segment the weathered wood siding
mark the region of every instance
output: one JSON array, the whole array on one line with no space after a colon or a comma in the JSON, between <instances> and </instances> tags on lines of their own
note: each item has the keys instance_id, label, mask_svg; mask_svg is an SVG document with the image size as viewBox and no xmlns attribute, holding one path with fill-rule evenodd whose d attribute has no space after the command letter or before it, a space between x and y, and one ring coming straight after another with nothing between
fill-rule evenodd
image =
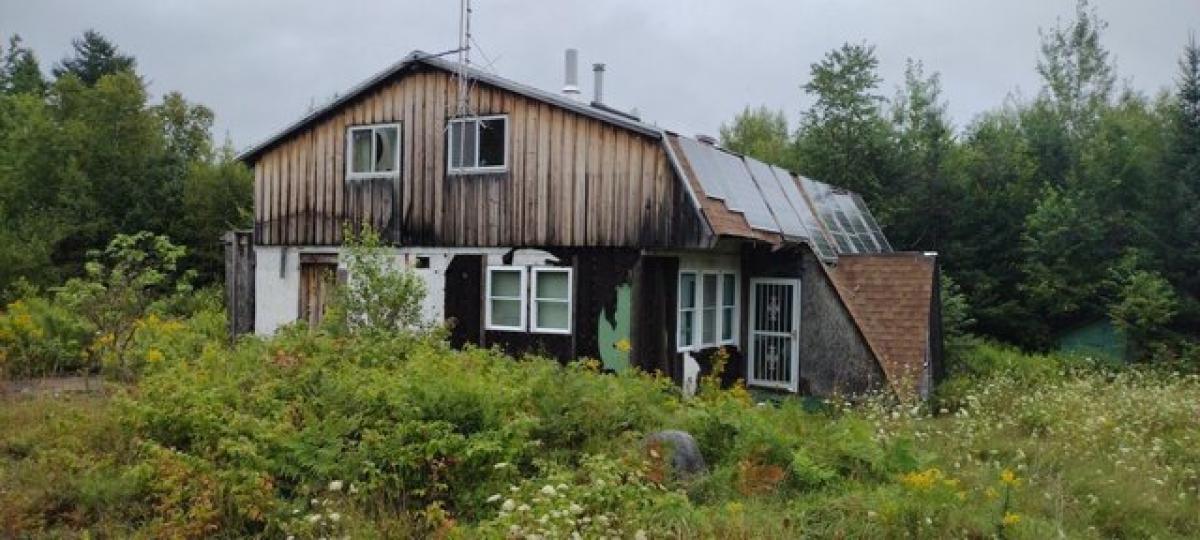
<instances>
[{"instance_id":1,"label":"weathered wood siding","mask_svg":"<svg viewBox=\"0 0 1200 540\"><path fill-rule=\"evenodd\" d=\"M255 238L264 245L328 245L342 242L342 224L369 221L390 242L399 245L480 246L685 246L701 244L707 232L676 176L658 138L643 135L527 97L479 83L471 89L471 105L478 114L508 114L508 171L496 174L447 175L446 124L453 110L456 86L448 73L424 66L401 73L263 152L255 163ZM345 182L347 128L354 125L401 122L401 174L395 179Z\"/></svg>"}]
</instances>

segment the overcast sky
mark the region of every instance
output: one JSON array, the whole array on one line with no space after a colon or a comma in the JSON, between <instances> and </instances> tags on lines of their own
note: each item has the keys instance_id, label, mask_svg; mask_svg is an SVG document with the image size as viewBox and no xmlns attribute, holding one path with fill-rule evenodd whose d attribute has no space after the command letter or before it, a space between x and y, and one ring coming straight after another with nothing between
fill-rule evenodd
<instances>
[{"instance_id":1,"label":"overcast sky","mask_svg":"<svg viewBox=\"0 0 1200 540\"><path fill-rule=\"evenodd\" d=\"M893 96L909 56L942 74L945 98L959 127L1012 94L1035 95L1040 85L1035 70L1039 29L1073 16L1074 0L671 0L474 0L473 34L479 46L473 59L503 76L551 91L562 87L562 51L569 46L580 49L581 85L590 96L592 62L607 63L606 102L619 108L638 108L644 119L686 134L711 133L748 104L783 109L793 123L808 100L800 90L811 64L844 41L876 44L886 96ZM458 0L316 1L279 0L135 1L0 0L0 33L19 33L37 54L46 70L69 51L70 39L93 27L134 56L155 97L174 89L216 111L216 137L228 133L239 149L257 142L303 114L312 102L320 103L386 67L411 50L442 51L457 46ZM1190 32L1200 32L1200 0L1097 0L1094 4L1109 23L1103 43L1114 54L1121 79L1149 94L1173 83L1178 58Z\"/></svg>"}]
</instances>

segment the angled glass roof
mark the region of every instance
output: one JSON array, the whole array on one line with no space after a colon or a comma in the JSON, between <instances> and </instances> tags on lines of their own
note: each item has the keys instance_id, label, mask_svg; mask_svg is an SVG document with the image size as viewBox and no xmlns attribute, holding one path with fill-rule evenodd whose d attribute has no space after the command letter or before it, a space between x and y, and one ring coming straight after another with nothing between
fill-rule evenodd
<instances>
[{"instance_id":1,"label":"angled glass roof","mask_svg":"<svg viewBox=\"0 0 1200 540\"><path fill-rule=\"evenodd\" d=\"M839 253L869 253L890 252L891 248L875 220L860 197L855 193L835 188L822 182L802 177L801 184L810 197L822 222L833 237Z\"/></svg>"}]
</instances>

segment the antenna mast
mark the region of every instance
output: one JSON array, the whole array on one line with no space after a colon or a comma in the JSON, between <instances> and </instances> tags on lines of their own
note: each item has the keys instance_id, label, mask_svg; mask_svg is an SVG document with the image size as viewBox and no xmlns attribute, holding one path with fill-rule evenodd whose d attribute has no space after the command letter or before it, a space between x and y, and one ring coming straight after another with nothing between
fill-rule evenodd
<instances>
[{"instance_id":1,"label":"antenna mast","mask_svg":"<svg viewBox=\"0 0 1200 540\"><path fill-rule=\"evenodd\" d=\"M458 86L456 116L465 116L470 114L469 97L470 83L469 79L471 34L470 22L472 12L471 0L460 0L459 39L458 66L457 72Z\"/></svg>"}]
</instances>

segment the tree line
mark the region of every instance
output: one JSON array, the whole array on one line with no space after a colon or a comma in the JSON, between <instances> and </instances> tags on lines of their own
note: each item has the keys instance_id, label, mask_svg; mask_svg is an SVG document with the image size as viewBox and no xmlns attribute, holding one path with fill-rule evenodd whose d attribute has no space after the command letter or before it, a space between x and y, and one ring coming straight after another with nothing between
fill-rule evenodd
<instances>
[{"instance_id":1,"label":"tree line","mask_svg":"<svg viewBox=\"0 0 1200 540\"><path fill-rule=\"evenodd\" d=\"M18 282L42 288L81 274L88 251L103 249L116 234L144 231L167 235L188 248L184 265L196 270L202 283L218 281L222 266L221 232L250 225L252 217L252 175L237 161L231 143L215 146L211 133L214 115L206 106L190 102L177 92L169 92L153 103L135 60L99 33L89 30L73 41L71 54L53 65L47 77L33 51L17 35L10 38L0 57L0 291L11 297Z\"/></svg>"},{"instance_id":2,"label":"tree line","mask_svg":"<svg viewBox=\"0 0 1200 540\"><path fill-rule=\"evenodd\" d=\"M793 131L781 111L749 107L720 130L724 147L789 167L794 171L860 192L876 213L896 250L938 251L944 272L966 299L975 332L1032 348L1050 348L1057 334L1086 322L1109 319L1130 340L1133 356L1194 353L1200 322L1200 52L1193 35L1183 48L1174 87L1150 97L1118 83L1117 67L1101 41L1106 24L1086 2L1079 2L1073 19L1042 31L1037 70L1043 85L1031 100L1011 97L958 130L951 124L937 71L929 73L920 61L908 60L903 83L890 99L881 94L877 55L872 45L847 43L813 64L803 90L814 99Z\"/></svg>"}]
</instances>

